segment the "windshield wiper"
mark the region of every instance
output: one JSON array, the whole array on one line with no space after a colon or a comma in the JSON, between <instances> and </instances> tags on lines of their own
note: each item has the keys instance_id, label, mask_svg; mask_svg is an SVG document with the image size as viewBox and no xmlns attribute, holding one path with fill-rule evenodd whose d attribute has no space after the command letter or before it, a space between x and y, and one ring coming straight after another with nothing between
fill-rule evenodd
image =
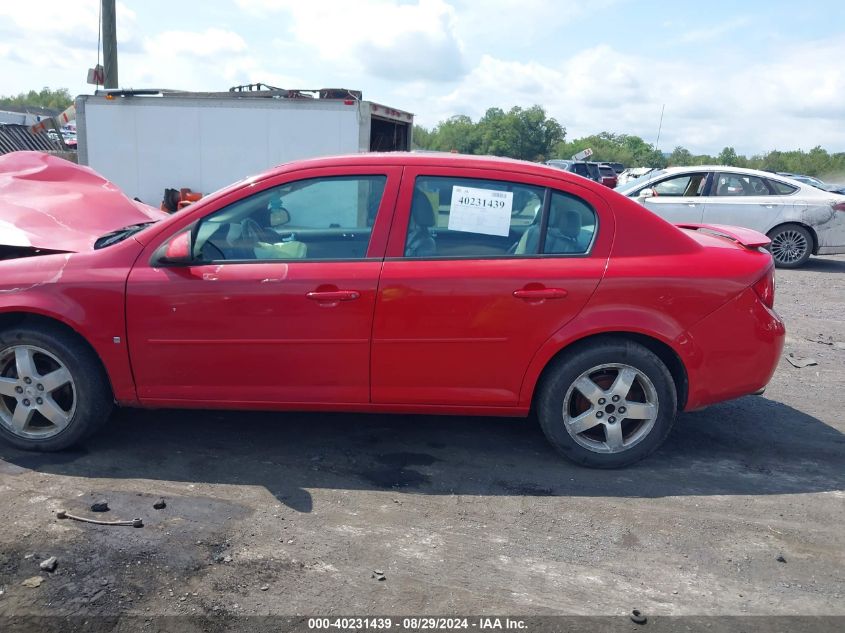
<instances>
[{"instance_id":1,"label":"windshield wiper","mask_svg":"<svg viewBox=\"0 0 845 633\"><path fill-rule=\"evenodd\" d=\"M155 223L153 222L145 222L124 227L106 234L98 238L94 244L94 249L96 250L118 243L135 234Z\"/></svg>"}]
</instances>

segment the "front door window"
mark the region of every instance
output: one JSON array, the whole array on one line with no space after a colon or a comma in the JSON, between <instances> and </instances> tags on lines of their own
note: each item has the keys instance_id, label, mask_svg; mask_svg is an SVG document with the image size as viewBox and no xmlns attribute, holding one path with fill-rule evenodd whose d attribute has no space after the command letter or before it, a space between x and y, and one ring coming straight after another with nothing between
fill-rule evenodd
<instances>
[{"instance_id":1,"label":"front door window","mask_svg":"<svg viewBox=\"0 0 845 633\"><path fill-rule=\"evenodd\" d=\"M265 190L232 204L201 220L196 232L194 255L199 261L242 260L276 261L281 260L320 260L363 259L366 255L372 227L382 196L386 180L385 176L354 176L305 179Z\"/></svg>"},{"instance_id":2,"label":"front door window","mask_svg":"<svg viewBox=\"0 0 845 633\"><path fill-rule=\"evenodd\" d=\"M686 174L667 179L655 184L652 188L658 196L683 197L694 197L702 195L706 181L707 173L697 173L695 174Z\"/></svg>"}]
</instances>

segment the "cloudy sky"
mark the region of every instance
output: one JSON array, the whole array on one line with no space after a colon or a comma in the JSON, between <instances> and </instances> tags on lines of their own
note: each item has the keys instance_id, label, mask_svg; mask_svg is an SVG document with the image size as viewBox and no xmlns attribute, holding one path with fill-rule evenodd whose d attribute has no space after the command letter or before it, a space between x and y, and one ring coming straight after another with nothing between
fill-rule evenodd
<instances>
[{"instance_id":1,"label":"cloudy sky","mask_svg":"<svg viewBox=\"0 0 845 633\"><path fill-rule=\"evenodd\" d=\"M478 118L489 107L541 105L566 128L568 139L602 131L637 134L654 143L662 105L666 104L660 147L668 151L680 144L695 152L717 152L728 144L743 154L820 145L831 151L845 151L845 10L838 1L796 2L716 0L671 3L655 0L391 0L126 0L118 3L119 76L121 86L214 90L257 81L285 88L343 87L363 90L364 98L416 113L417 122L428 127L456 113ZM40 0L34 4L3 0L0 4L0 92L4 96L44 86L68 88L74 95L92 91L84 82L87 69L97 62L98 0Z\"/></svg>"}]
</instances>

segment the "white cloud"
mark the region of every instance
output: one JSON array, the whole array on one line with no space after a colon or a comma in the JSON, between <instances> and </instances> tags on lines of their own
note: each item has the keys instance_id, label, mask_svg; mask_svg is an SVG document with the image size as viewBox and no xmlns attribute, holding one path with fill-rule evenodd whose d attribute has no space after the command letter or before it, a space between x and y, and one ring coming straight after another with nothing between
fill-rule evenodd
<instances>
[{"instance_id":1,"label":"white cloud","mask_svg":"<svg viewBox=\"0 0 845 633\"><path fill-rule=\"evenodd\" d=\"M699 43L717 39L728 33L748 26L753 23L750 17L740 17L733 20L698 29L691 30L685 33L680 37L680 41L684 43Z\"/></svg>"},{"instance_id":2,"label":"white cloud","mask_svg":"<svg viewBox=\"0 0 845 633\"><path fill-rule=\"evenodd\" d=\"M0 7L0 28L4 33L7 43L10 37L26 44L25 51L37 53L46 49L51 56L63 50L75 50L96 51L98 32L100 0L79 0L73 3L73 10L68 10L67 2L60 0L40 0L35 6L24 2L4 2ZM136 14L123 3L116 3L119 44L128 45L135 42L136 35Z\"/></svg>"},{"instance_id":3,"label":"white cloud","mask_svg":"<svg viewBox=\"0 0 845 633\"><path fill-rule=\"evenodd\" d=\"M568 139L604 131L637 134L649 142L655 141L662 105L666 106L660 145L667 151L680 144L696 152L718 152L723 146L732 145L741 153L754 153L776 148L809 148L819 144L832 149L845 147L845 128L838 124L845 116L845 73L838 62L845 57L845 46L838 37L825 41L783 48L777 58L750 64L738 58L735 63L701 65L681 60L666 60L626 54L605 44L584 50L556 65L504 60L486 54L456 88L441 96L427 96L425 86L416 86L409 96L416 100L419 123L430 126L454 114L467 114L476 119L489 107L529 106L537 103L566 127Z\"/></svg>"},{"instance_id":4,"label":"white cloud","mask_svg":"<svg viewBox=\"0 0 845 633\"><path fill-rule=\"evenodd\" d=\"M215 57L222 54L243 52L247 47L246 43L241 36L233 32L216 28L209 28L203 32L179 31L166 31L158 34L145 42L145 48L147 52L153 52L166 51L169 57L176 57L181 55L204 58Z\"/></svg>"},{"instance_id":5,"label":"white cloud","mask_svg":"<svg viewBox=\"0 0 845 633\"><path fill-rule=\"evenodd\" d=\"M0 56L4 64L4 74L10 74L15 70L31 82L26 89L50 85L55 88L84 84L86 69L97 64L99 0L80 0L68 11L66 2L56 0L43 0L32 6L24 2L5 2L0 5L0 36L4 43ZM119 50L129 52L139 50L135 12L122 3L116 3ZM25 91L23 86L17 91Z\"/></svg>"},{"instance_id":6,"label":"white cloud","mask_svg":"<svg viewBox=\"0 0 845 633\"><path fill-rule=\"evenodd\" d=\"M320 2L303 2L299 0L237 0L240 7L261 16L283 11L292 18L291 33L300 44L315 52L324 59L330 60L353 72L359 72L394 81L412 81L418 79L434 81L452 81L465 73L462 42L455 30L455 9L442 0L423 0L410 4L400 4L386 0L372 0L368 2L353 2L346 0L327 0Z\"/></svg>"},{"instance_id":7,"label":"white cloud","mask_svg":"<svg viewBox=\"0 0 845 633\"><path fill-rule=\"evenodd\" d=\"M457 113L479 118L487 108L540 105L567 128L569 138L605 131L638 134L650 142L655 138L662 105L667 105L660 146L666 150L680 144L695 152L717 152L727 144L744 153L820 145L837 152L845 148L845 69L845 42L838 35L817 42L785 37L768 45L746 46L745 32L758 24L740 16L706 22L703 28L684 31L691 18L679 10L655 41L643 42L650 33L632 33L627 43L617 31L612 41L596 28L594 44L583 49L584 34L574 31L599 19L627 20L632 12L650 10L614 0L402 0L238 0L186 19L191 12L179 5L172 19L153 6L135 9L145 18L142 24L125 4L117 4L121 86L221 90L237 84L261 82L292 89L335 85L362 89L368 98L416 113L418 122L430 126ZM83 92L93 88L84 84L85 70L96 63L98 0L78 0L70 12L60 0L42 0L36 11L18 2L0 2L0 95L48 85Z\"/></svg>"},{"instance_id":8,"label":"white cloud","mask_svg":"<svg viewBox=\"0 0 845 633\"><path fill-rule=\"evenodd\" d=\"M283 87L301 85L303 79L294 75L281 74L267 66L267 60L257 57L237 34L221 31L213 38L206 32L195 32L186 31L164 33L146 41L144 53L122 55L120 63L121 87L164 88L197 91L224 91L232 86L260 82ZM174 48L180 49L178 53L174 53Z\"/></svg>"}]
</instances>

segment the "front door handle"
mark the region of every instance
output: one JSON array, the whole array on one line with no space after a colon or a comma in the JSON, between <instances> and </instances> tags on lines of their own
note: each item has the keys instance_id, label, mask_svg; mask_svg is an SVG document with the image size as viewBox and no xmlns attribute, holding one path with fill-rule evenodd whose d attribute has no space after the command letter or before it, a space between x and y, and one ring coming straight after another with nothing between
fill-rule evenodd
<instances>
[{"instance_id":1,"label":"front door handle","mask_svg":"<svg viewBox=\"0 0 845 633\"><path fill-rule=\"evenodd\" d=\"M521 289L513 291L513 297L530 301L537 301L547 299L560 299L565 298L568 294L567 290L559 288L542 288L538 289Z\"/></svg>"},{"instance_id":2,"label":"front door handle","mask_svg":"<svg viewBox=\"0 0 845 633\"><path fill-rule=\"evenodd\" d=\"M307 298L318 302L335 303L342 301L349 301L357 299L361 296L358 291L350 290L336 290L334 291L313 291L306 294Z\"/></svg>"}]
</instances>

